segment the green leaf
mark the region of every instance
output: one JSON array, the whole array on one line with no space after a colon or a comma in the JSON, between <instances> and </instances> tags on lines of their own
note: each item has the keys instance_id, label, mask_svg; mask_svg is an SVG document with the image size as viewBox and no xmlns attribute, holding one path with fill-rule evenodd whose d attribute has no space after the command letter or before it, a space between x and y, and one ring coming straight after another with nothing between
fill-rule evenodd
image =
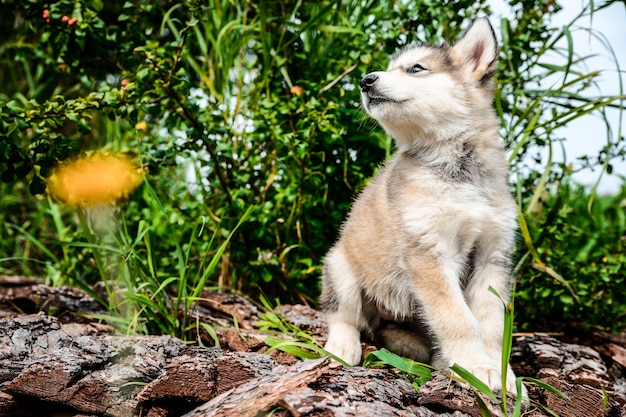
<instances>
[{"instance_id":1,"label":"green leaf","mask_svg":"<svg viewBox=\"0 0 626 417\"><path fill-rule=\"evenodd\" d=\"M44 160L40 162L40 169L39 173L43 178L47 178L51 176L56 166L56 161L52 160Z\"/></svg>"},{"instance_id":2,"label":"green leaf","mask_svg":"<svg viewBox=\"0 0 626 417\"><path fill-rule=\"evenodd\" d=\"M99 12L100 11L103 9L103 4L102 0L87 0L87 3L90 7Z\"/></svg>"},{"instance_id":3,"label":"green leaf","mask_svg":"<svg viewBox=\"0 0 626 417\"><path fill-rule=\"evenodd\" d=\"M79 130L82 135L86 135L90 133L92 129L89 120L88 120L84 118L79 118L78 123Z\"/></svg>"},{"instance_id":4,"label":"green leaf","mask_svg":"<svg viewBox=\"0 0 626 417\"><path fill-rule=\"evenodd\" d=\"M23 109L17 101L13 100L10 101L4 104L8 109L14 112L23 112L24 109Z\"/></svg>"},{"instance_id":5,"label":"green leaf","mask_svg":"<svg viewBox=\"0 0 626 417\"><path fill-rule=\"evenodd\" d=\"M34 176L32 180L31 181L29 188L31 195L35 195L42 194L46 191L46 186L45 182L42 178L38 176Z\"/></svg>"}]
</instances>

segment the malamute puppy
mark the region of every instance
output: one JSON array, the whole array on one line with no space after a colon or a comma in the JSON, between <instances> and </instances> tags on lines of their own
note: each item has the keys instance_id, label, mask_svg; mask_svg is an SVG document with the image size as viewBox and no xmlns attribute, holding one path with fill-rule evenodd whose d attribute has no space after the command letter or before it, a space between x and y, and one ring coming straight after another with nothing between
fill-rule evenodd
<instances>
[{"instance_id":1,"label":"malamute puppy","mask_svg":"<svg viewBox=\"0 0 626 417\"><path fill-rule=\"evenodd\" d=\"M498 121L492 106L498 51L494 31L486 18L475 22L459 42L452 46L415 46L404 49L392 58L387 70L368 73L360 82L364 109L395 139L397 151L356 200L338 241L324 260L321 302L329 323L329 337L325 348L354 366L361 362L360 332L379 339L392 350L446 370L456 362L494 389L501 389L501 359L504 310L502 300L489 291L490 286L506 301L510 292L510 256L516 230L516 208L508 187L507 161L498 136ZM382 319L391 319L405 328L379 331ZM515 392L515 374L508 367L507 390Z\"/></svg>"}]
</instances>

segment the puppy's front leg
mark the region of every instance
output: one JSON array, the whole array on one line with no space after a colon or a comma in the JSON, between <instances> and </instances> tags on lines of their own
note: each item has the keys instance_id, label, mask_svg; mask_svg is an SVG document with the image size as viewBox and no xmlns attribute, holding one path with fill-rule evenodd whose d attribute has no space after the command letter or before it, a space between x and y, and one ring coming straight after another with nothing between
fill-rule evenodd
<instances>
[{"instance_id":1,"label":"puppy's front leg","mask_svg":"<svg viewBox=\"0 0 626 417\"><path fill-rule=\"evenodd\" d=\"M480 325L483 340L487 350L492 359L501 367L502 361L502 350L504 323L504 311L503 300L506 304L509 300L511 282L510 277L508 256L499 251L491 251L479 248L475 258L475 263L473 273L467 287L466 292L469 306ZM515 381L516 377L511 367L507 363L507 390L512 393L516 392ZM522 386L522 396L528 397L526 388ZM496 291L499 297L489 291L490 286Z\"/></svg>"},{"instance_id":2,"label":"puppy's front leg","mask_svg":"<svg viewBox=\"0 0 626 417\"><path fill-rule=\"evenodd\" d=\"M339 357L351 365L358 365L361 361L362 352L360 338L360 331L369 327L363 310L362 289L347 260L339 248L335 247L329 253L324 261L323 276L323 288L320 300L322 310L326 313L329 330L328 338L325 349Z\"/></svg>"},{"instance_id":3,"label":"puppy's front leg","mask_svg":"<svg viewBox=\"0 0 626 417\"><path fill-rule=\"evenodd\" d=\"M342 359L350 365L355 366L361 362L362 354L362 350L360 340L360 332L357 327L345 319L346 318L341 312L337 312L328 316L328 321L329 333L327 342L324 347L324 349Z\"/></svg>"},{"instance_id":4,"label":"puppy's front leg","mask_svg":"<svg viewBox=\"0 0 626 417\"><path fill-rule=\"evenodd\" d=\"M409 251L404 262L412 278L415 294L421 305L423 318L435 337L435 347L436 355L433 365L446 370L454 364L462 366L493 389L499 388L501 382L499 367L489 355L482 340L480 326L466 302L459 279L463 264L457 258L456 251L441 247L425 252Z\"/></svg>"}]
</instances>

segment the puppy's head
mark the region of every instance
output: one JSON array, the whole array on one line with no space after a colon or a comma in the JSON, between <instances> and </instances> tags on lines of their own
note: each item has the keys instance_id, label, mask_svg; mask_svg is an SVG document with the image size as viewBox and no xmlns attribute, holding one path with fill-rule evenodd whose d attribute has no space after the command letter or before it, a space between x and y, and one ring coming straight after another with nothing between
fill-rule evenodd
<instances>
[{"instance_id":1,"label":"puppy's head","mask_svg":"<svg viewBox=\"0 0 626 417\"><path fill-rule=\"evenodd\" d=\"M493 76L497 67L498 49L494 32L487 19L480 19L474 23L459 42L453 46L415 46L404 49L392 58L387 70L367 74L360 82L363 104L368 114L379 122L400 144L412 142L418 138L445 139L460 132L485 110L492 113L491 106L494 88Z\"/></svg>"}]
</instances>

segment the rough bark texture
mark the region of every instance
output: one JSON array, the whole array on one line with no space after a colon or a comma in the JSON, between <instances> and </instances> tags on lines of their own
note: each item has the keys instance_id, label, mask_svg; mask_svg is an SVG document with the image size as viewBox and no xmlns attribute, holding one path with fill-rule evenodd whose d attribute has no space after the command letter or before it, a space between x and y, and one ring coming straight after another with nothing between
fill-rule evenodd
<instances>
[{"instance_id":1,"label":"rough bark texture","mask_svg":"<svg viewBox=\"0 0 626 417\"><path fill-rule=\"evenodd\" d=\"M220 347L187 346L180 340L166 336L125 336L118 334L109 326L97 323L77 313L102 313L98 304L80 291L69 288L50 288L32 279L20 277L0 277L0 417L59 416L147 416L156 417L253 416L271 414L278 416L482 416L473 391L441 374L434 373L432 380L422 385L418 394L408 378L391 369L344 368L327 359L300 361L286 354L266 354L265 336L253 327L261 309L249 300L230 294L204 294L206 300L198 309L198 318L214 328ZM569 395L569 401L534 385L528 385L532 402L527 406L525 416L546 416L543 406L564 417L626 416L626 335L574 328L559 334L520 334L515 337L512 363L518 375L532 376ZM319 313L305 306L283 306L280 313L292 323L324 340L326 332L325 324ZM482 397L492 415L502 415L498 405ZM214 342L213 337L204 334L203 342ZM509 411L514 408L514 399L509 397Z\"/></svg>"}]
</instances>

